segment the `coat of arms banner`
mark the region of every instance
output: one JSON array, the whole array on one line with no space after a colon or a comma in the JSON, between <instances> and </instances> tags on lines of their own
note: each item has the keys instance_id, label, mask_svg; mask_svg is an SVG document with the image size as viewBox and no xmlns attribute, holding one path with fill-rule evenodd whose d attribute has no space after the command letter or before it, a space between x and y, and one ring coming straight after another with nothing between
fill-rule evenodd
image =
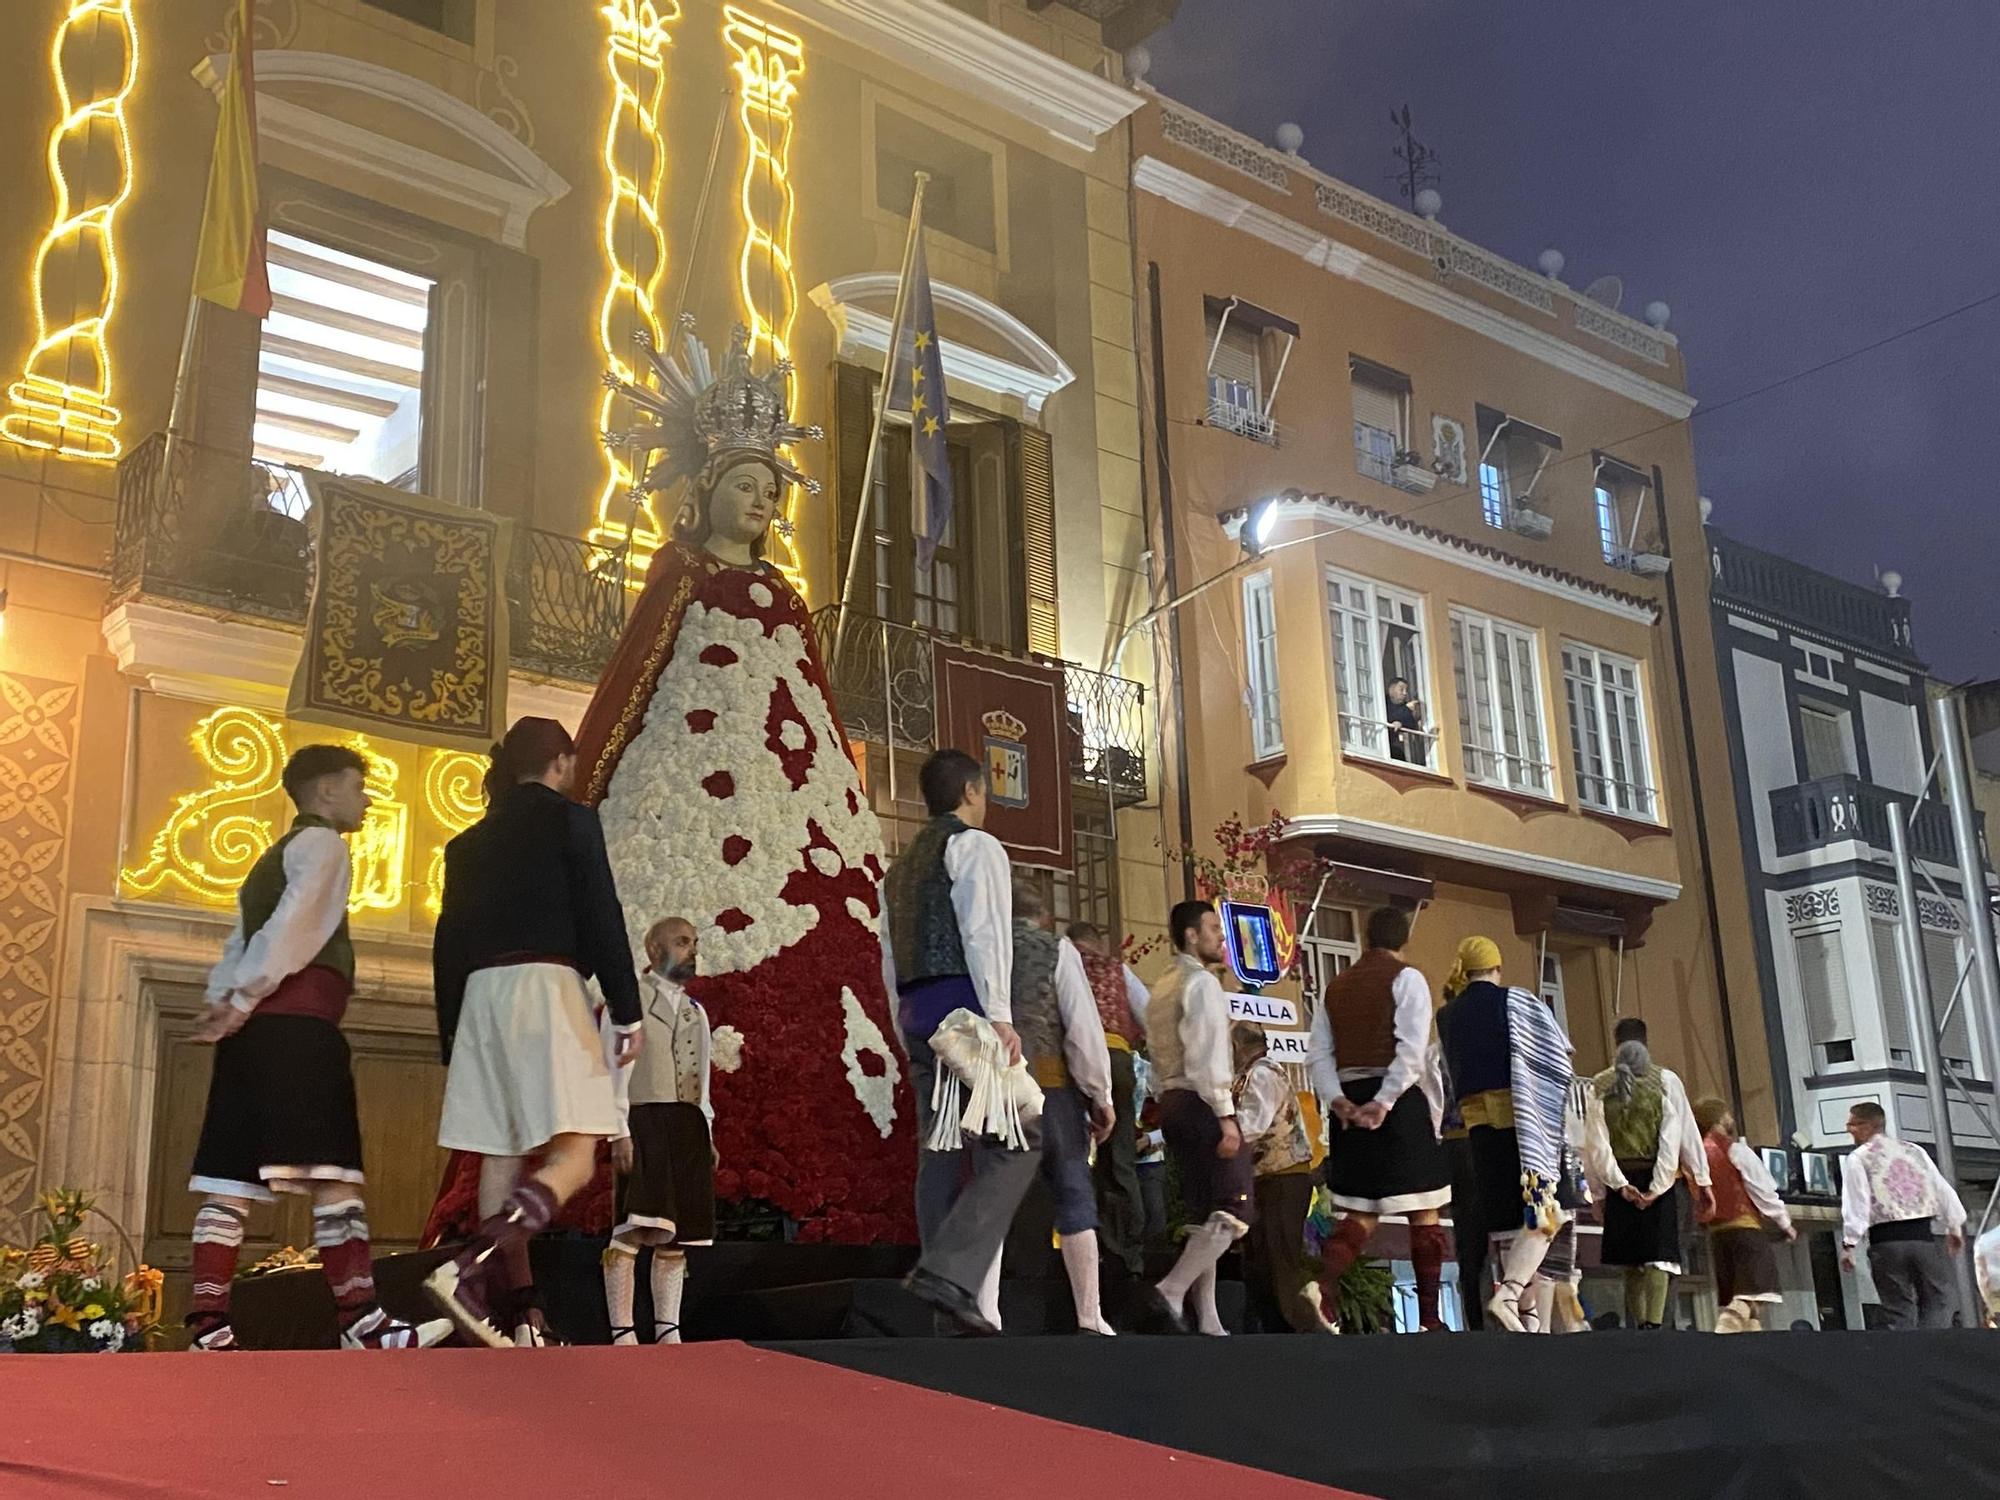
<instances>
[{"instance_id":1,"label":"coat of arms banner","mask_svg":"<svg viewBox=\"0 0 2000 1500\"><path fill-rule=\"evenodd\" d=\"M308 472L306 482L316 518L317 580L287 710L291 718L428 744L483 750L504 733L510 620L505 590L511 523L501 517L431 501L374 482Z\"/></svg>"},{"instance_id":2,"label":"coat of arms banner","mask_svg":"<svg viewBox=\"0 0 2000 1500\"><path fill-rule=\"evenodd\" d=\"M1074 869L1074 844L1069 757L1065 748L1070 739L1065 678L1062 667L1015 660L940 643L934 646L939 745L964 749L984 764L990 785L986 828L1018 863L1067 871Z\"/></svg>"}]
</instances>

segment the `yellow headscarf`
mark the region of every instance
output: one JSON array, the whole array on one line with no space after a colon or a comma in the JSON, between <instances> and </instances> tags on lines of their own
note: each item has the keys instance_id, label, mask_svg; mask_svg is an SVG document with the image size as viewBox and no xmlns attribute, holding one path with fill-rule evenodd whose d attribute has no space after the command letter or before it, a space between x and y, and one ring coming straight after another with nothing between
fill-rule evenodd
<instances>
[{"instance_id":1,"label":"yellow headscarf","mask_svg":"<svg viewBox=\"0 0 2000 1500\"><path fill-rule=\"evenodd\" d=\"M1496 942L1484 936L1472 936L1464 939L1459 946L1454 967L1444 983L1444 994L1448 1000L1467 988L1471 974L1502 968L1502 954Z\"/></svg>"}]
</instances>

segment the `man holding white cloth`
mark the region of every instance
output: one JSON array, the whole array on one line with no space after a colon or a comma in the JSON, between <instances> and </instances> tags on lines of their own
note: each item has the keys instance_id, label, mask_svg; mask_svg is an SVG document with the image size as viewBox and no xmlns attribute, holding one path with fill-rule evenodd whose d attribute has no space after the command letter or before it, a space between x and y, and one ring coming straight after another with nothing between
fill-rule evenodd
<instances>
[{"instance_id":1,"label":"man holding white cloth","mask_svg":"<svg viewBox=\"0 0 2000 1500\"><path fill-rule=\"evenodd\" d=\"M973 1175L963 1185L958 1151L932 1149L933 1090L941 1064L932 1051L931 1039L944 1019L960 1008L985 1017L1012 1064L1022 1057L1011 1008L1013 937L1010 863L1002 845L982 828L987 808L987 780L979 762L961 750L946 749L931 755L918 776L931 819L893 863L883 882L884 977L908 1055L921 1139L915 1202L923 1255L906 1284L912 1292L967 1333L997 1334L994 1298L982 1310L979 1292L997 1262L1011 1220L1039 1165L1039 1127L1024 1119L1025 1151L992 1136L964 1136Z\"/></svg>"}]
</instances>

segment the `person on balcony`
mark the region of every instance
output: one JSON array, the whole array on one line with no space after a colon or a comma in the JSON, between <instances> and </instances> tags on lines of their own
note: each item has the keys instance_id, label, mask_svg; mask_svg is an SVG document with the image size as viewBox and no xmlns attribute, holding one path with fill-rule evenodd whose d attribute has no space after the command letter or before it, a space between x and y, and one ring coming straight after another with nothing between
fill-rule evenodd
<instances>
[{"instance_id":1,"label":"person on balcony","mask_svg":"<svg viewBox=\"0 0 2000 1500\"><path fill-rule=\"evenodd\" d=\"M346 919L352 869L345 836L361 830L370 807L364 758L350 747L322 744L303 747L285 764L281 783L299 811L292 828L255 862L239 893L237 922L207 985L208 1010L192 1038L217 1050L189 1186L203 1197L192 1226L192 1296L187 1321L195 1351L237 1350L230 1318L232 1284L249 1211L283 1192L311 1198L314 1241L333 1296L343 1348L415 1348L439 1344L452 1330L444 1319L413 1326L389 1317L377 1300L364 1202L361 1136L349 1048L339 1026L353 987L355 957Z\"/></svg>"},{"instance_id":2,"label":"person on balcony","mask_svg":"<svg viewBox=\"0 0 2000 1500\"><path fill-rule=\"evenodd\" d=\"M1098 1215L1090 1162L1093 1146L1101 1147L1114 1127L1110 1052L1080 955L1070 939L1056 936L1045 897L1034 882L1016 881L1013 888L1012 1012L1029 1070L1043 1091L1041 1177L1054 1206L1054 1222L1080 1333L1110 1336L1114 1332L1102 1313L1099 1267Z\"/></svg>"},{"instance_id":3,"label":"person on balcony","mask_svg":"<svg viewBox=\"0 0 2000 1500\"><path fill-rule=\"evenodd\" d=\"M1128 965L1112 952L1108 935L1093 923L1076 922L1068 929L1093 995L1109 1057L1114 1124L1110 1137L1098 1148L1094 1167L1100 1241L1106 1254L1133 1282L1143 1275L1146 1215L1137 1164L1139 1105L1135 1062L1144 1045L1144 1020L1149 993Z\"/></svg>"},{"instance_id":4,"label":"person on balcony","mask_svg":"<svg viewBox=\"0 0 2000 1500\"><path fill-rule=\"evenodd\" d=\"M1424 731L1421 702L1412 698L1409 680L1399 676L1389 682L1386 692L1385 716L1388 727L1388 747L1391 758L1402 762L1421 765L1429 765L1429 737Z\"/></svg>"},{"instance_id":5,"label":"person on balcony","mask_svg":"<svg viewBox=\"0 0 2000 1500\"><path fill-rule=\"evenodd\" d=\"M1309 1064L1330 1125L1324 1177L1340 1219L1322 1254L1321 1309L1337 1325L1340 1278L1361 1254L1382 1215L1399 1213L1407 1219L1421 1329L1444 1329L1439 1306L1442 1264L1449 1238L1437 1219L1451 1196L1449 1166L1439 1135L1445 1101L1432 1044L1433 1021L1430 989L1422 974L1402 958L1411 931L1408 913L1386 906L1369 914L1366 926L1367 949L1359 960L1328 983L1309 1032Z\"/></svg>"}]
</instances>

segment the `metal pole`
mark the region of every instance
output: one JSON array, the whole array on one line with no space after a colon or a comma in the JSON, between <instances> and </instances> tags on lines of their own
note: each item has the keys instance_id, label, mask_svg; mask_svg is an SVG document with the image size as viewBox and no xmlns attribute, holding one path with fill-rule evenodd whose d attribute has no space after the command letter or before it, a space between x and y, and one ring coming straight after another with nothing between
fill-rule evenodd
<instances>
[{"instance_id":1,"label":"metal pole","mask_svg":"<svg viewBox=\"0 0 2000 1500\"><path fill-rule=\"evenodd\" d=\"M842 584L840 611L836 621L834 657L838 660L848 624L864 535L872 531L872 494L882 437L892 394L907 306L910 274L922 229L923 200L930 174L920 171L916 172L909 233L900 270L874 424L865 461L846 575Z\"/></svg>"},{"instance_id":2,"label":"metal pole","mask_svg":"<svg viewBox=\"0 0 2000 1500\"><path fill-rule=\"evenodd\" d=\"M1967 1029L1983 1033L1988 1069L2000 1068L2000 953L1996 953L1991 896L1988 890L1966 761L1962 702L1956 693L1938 699L1936 713L1940 742L1941 780L1952 821L1963 899L1966 907L1979 986L1979 1023ZM1969 1006L1974 998L1969 990L1964 999Z\"/></svg>"}]
</instances>

